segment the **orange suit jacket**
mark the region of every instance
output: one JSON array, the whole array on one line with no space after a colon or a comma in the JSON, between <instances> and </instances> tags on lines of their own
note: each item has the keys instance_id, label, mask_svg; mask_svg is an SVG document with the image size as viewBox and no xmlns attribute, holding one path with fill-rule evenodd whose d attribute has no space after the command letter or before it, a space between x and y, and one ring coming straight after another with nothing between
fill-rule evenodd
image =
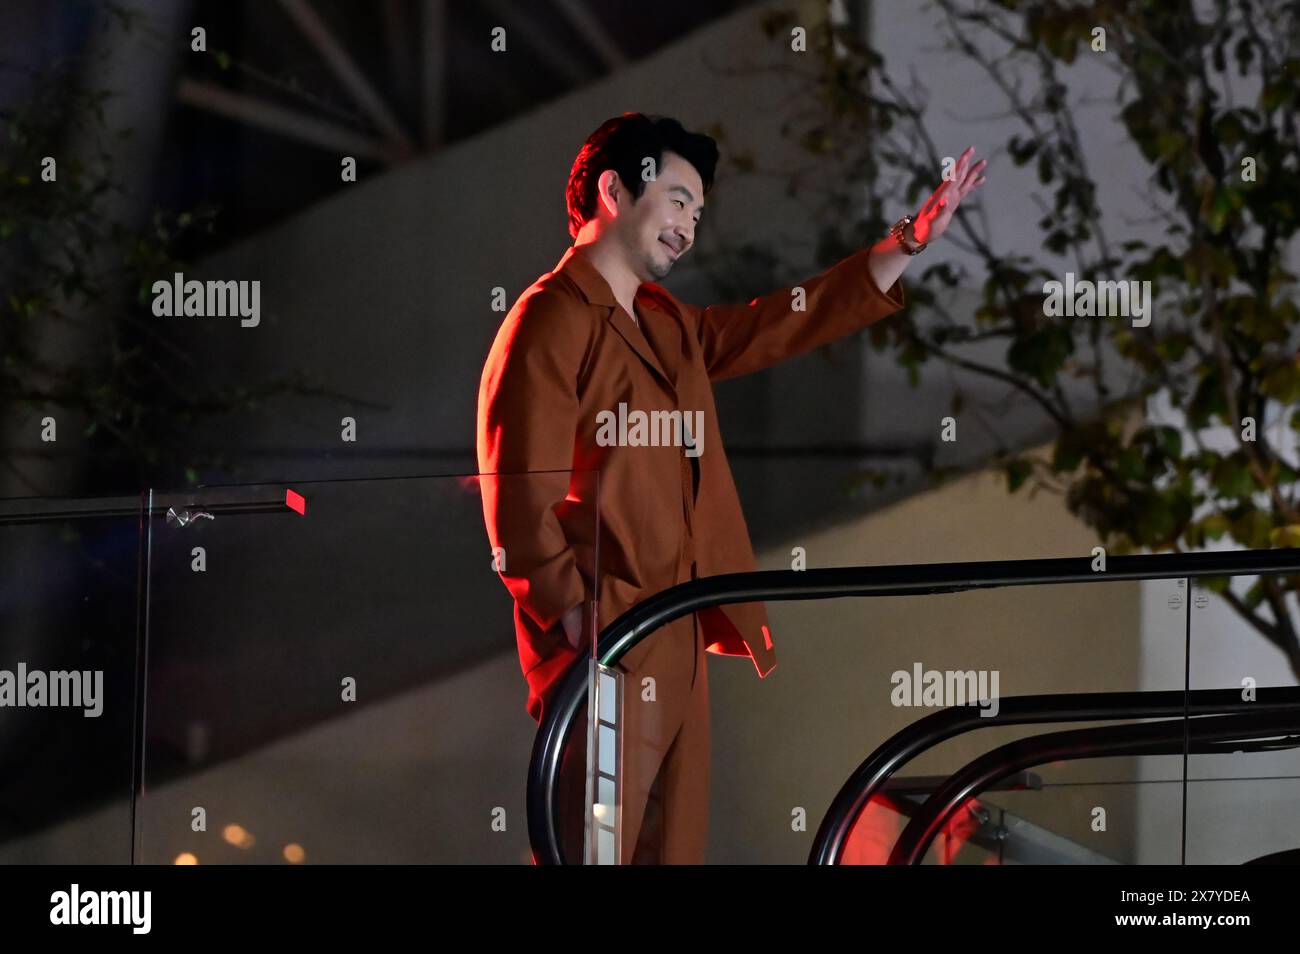
<instances>
[{"instance_id":1,"label":"orange suit jacket","mask_svg":"<svg viewBox=\"0 0 1300 954\"><path fill-rule=\"evenodd\" d=\"M711 382L759 371L842 337L904 307L901 281L882 293L867 271L867 249L854 253L813 279L742 304L699 307L682 302L656 283L642 284L634 301L640 328L620 305L582 246L571 246L555 267L526 290L505 317L482 372L476 421L479 480L489 540L504 567L497 570L515 601L515 627L520 664L529 687L528 712L540 722L550 690L580 653L566 641L560 620L568 609L584 603L584 623L598 632L642 599L691 578L692 566L700 577L757 569L750 539L719 431ZM693 464L681 446L601 446L597 439L602 411L618 414L620 403L631 411L703 412L703 440ZM776 665L764 604L745 602L696 614L709 653L750 657L762 677ZM795 288L804 289L803 309L796 310Z\"/></svg>"}]
</instances>

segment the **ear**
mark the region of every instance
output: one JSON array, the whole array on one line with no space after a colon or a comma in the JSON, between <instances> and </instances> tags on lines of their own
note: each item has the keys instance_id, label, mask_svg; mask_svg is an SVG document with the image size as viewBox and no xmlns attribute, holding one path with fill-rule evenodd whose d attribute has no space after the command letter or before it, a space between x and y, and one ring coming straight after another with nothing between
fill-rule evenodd
<instances>
[{"instance_id":1,"label":"ear","mask_svg":"<svg viewBox=\"0 0 1300 954\"><path fill-rule=\"evenodd\" d=\"M616 217L618 210L618 202L622 194L622 184L617 172L612 169L602 171L598 179L598 197L600 203L611 217Z\"/></svg>"}]
</instances>

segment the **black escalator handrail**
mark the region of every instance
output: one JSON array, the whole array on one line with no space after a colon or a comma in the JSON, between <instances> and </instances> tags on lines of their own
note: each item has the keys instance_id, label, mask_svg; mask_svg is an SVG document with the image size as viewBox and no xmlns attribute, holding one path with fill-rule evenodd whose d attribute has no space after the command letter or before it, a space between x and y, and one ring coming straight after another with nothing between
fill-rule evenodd
<instances>
[{"instance_id":1,"label":"black escalator handrail","mask_svg":"<svg viewBox=\"0 0 1300 954\"><path fill-rule=\"evenodd\" d=\"M1060 731L1017 740L992 750L954 773L921 807L901 833L886 864L894 865L920 865L932 842L963 803L1006 775L1051 761L1128 756L1182 754L1186 743L1190 752L1222 752L1224 742L1237 742L1250 749L1257 740L1276 735L1300 733L1300 706L1268 712L1254 712Z\"/></svg>"},{"instance_id":2,"label":"black escalator handrail","mask_svg":"<svg viewBox=\"0 0 1300 954\"><path fill-rule=\"evenodd\" d=\"M1212 576L1300 573L1300 548L1146 555L1107 557L1106 571L1092 571L1092 557L845 567L726 574L698 579L669 588L642 601L608 626L598 641L598 657L604 665L612 665L647 634L689 613L719 605L759 601L783 601L871 596L923 595L1008 586Z\"/></svg>"},{"instance_id":3,"label":"black escalator handrail","mask_svg":"<svg viewBox=\"0 0 1300 954\"><path fill-rule=\"evenodd\" d=\"M527 782L526 801L530 845L534 862L539 865L582 864L581 859L564 859L557 835L560 809L556 792L564 739L581 705L586 704L589 678L589 660L580 657L570 670L554 696L550 707L546 709L534 741Z\"/></svg>"},{"instance_id":4,"label":"black escalator handrail","mask_svg":"<svg viewBox=\"0 0 1300 954\"><path fill-rule=\"evenodd\" d=\"M1229 714L1239 712L1273 712L1300 709L1300 687L1270 687L1256 690L1255 701L1244 701L1240 689L1144 691L1031 695L1000 698L998 714L987 718L977 706L957 706L944 709L908 725L878 746L844 783L824 815L810 851L809 864L839 864L848 838L861 812L902 766L927 750L958 735L981 728L1042 723L1166 717L1188 713L1193 716Z\"/></svg>"},{"instance_id":5,"label":"black escalator handrail","mask_svg":"<svg viewBox=\"0 0 1300 954\"><path fill-rule=\"evenodd\" d=\"M597 640L596 657L601 664L611 667L646 636L684 615L714 606L755 601L780 601L871 596L920 595L1007 586L1300 572L1300 548L1107 557L1105 571L1093 571L1091 556L1052 559L844 567L727 574L697 579L669 588L640 602L606 627ZM556 833L558 803L555 796L563 740L586 694L588 675L585 665L577 665L556 693L538 731L529 770L527 793L530 844L537 864L563 864Z\"/></svg>"}]
</instances>

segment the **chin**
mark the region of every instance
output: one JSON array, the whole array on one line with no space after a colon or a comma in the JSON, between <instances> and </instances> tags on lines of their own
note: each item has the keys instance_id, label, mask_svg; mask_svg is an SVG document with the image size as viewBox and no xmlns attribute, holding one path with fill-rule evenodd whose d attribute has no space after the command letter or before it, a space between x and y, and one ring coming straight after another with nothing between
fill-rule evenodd
<instances>
[{"instance_id":1,"label":"chin","mask_svg":"<svg viewBox=\"0 0 1300 954\"><path fill-rule=\"evenodd\" d=\"M670 260L662 261L651 256L646 263L648 272L652 280L659 280L665 278L671 270L674 263Z\"/></svg>"}]
</instances>

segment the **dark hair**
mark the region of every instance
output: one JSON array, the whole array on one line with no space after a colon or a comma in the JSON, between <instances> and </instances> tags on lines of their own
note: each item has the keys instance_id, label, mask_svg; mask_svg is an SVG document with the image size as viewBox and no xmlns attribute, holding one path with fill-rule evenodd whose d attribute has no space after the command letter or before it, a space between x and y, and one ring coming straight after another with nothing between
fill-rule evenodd
<instances>
[{"instance_id":1,"label":"dark hair","mask_svg":"<svg viewBox=\"0 0 1300 954\"><path fill-rule=\"evenodd\" d=\"M673 152L689 162L700 175L706 195L711 189L719 153L716 140L704 134L689 132L675 119L633 112L626 112L605 122L589 136L573 164L566 190L570 234L575 239L581 226L595 216L598 197L598 179L605 170L613 169L636 200L643 194L646 184L642 177L642 163L647 156L654 159L656 170L661 165L664 151Z\"/></svg>"}]
</instances>

